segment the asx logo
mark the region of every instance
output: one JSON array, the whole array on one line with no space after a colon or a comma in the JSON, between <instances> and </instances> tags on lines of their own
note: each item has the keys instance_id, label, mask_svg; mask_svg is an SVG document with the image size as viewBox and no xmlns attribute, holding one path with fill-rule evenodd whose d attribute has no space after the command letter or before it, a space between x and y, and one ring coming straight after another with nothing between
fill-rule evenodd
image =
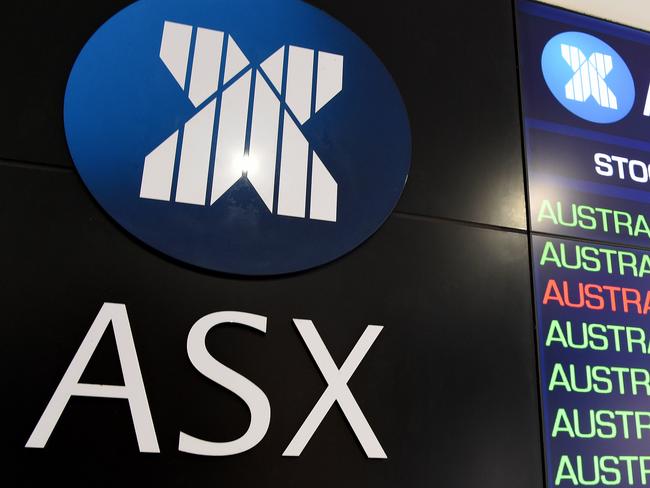
<instances>
[{"instance_id":1,"label":"asx logo","mask_svg":"<svg viewBox=\"0 0 650 488\"><path fill-rule=\"evenodd\" d=\"M398 88L380 60L353 32L323 12L297 0L271 2L264 0L139 0L107 21L87 42L76 61L68 80L64 108L66 136L72 159L85 185L103 208L125 230L153 248L180 261L211 270L241 275L275 275L310 269L341 257L369 238L389 217L405 186L410 165L411 139L408 117Z\"/></svg>"},{"instance_id":2,"label":"asx logo","mask_svg":"<svg viewBox=\"0 0 650 488\"><path fill-rule=\"evenodd\" d=\"M213 168L209 204L215 204L240 178L247 178L269 211L279 215L305 218L308 187L308 167L311 160L311 174L309 218L335 222L337 212L337 184L299 128L341 91L343 83L343 56L294 46L282 46L255 69L231 36L215 30L198 28L192 44L193 26L165 21L159 56L197 111L186 123L146 156L140 192L140 198L170 201L172 189L176 153L180 147L180 159L177 173L175 201L188 204L206 205L210 167Z\"/></svg>"},{"instance_id":3,"label":"asx logo","mask_svg":"<svg viewBox=\"0 0 650 488\"><path fill-rule=\"evenodd\" d=\"M542 53L542 71L548 87L558 101L568 110L578 117L592 122L604 124L619 121L631 111L635 98L635 85L628 66L615 50L596 37L581 32L566 32L557 35L548 41Z\"/></svg>"}]
</instances>

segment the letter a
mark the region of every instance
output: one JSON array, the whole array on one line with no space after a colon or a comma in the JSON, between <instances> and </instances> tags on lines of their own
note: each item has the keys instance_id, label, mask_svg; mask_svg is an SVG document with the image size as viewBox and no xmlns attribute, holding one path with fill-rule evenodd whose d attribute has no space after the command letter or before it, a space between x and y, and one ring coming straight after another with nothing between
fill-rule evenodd
<instances>
[{"instance_id":1,"label":"letter a","mask_svg":"<svg viewBox=\"0 0 650 488\"><path fill-rule=\"evenodd\" d=\"M25 446L29 448L44 448L71 396L77 396L128 399L140 452L160 453L146 395L125 304L104 303L35 428ZM99 342L110 323L112 323L125 386L80 383L80 379Z\"/></svg>"}]
</instances>

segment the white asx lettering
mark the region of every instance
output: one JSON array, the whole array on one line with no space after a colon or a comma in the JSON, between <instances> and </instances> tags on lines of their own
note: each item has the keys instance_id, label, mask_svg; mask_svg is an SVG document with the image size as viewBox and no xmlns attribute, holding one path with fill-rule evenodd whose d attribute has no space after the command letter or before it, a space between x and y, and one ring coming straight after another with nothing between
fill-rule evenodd
<instances>
[{"instance_id":1,"label":"white asx lettering","mask_svg":"<svg viewBox=\"0 0 650 488\"><path fill-rule=\"evenodd\" d=\"M25 446L29 448L44 448L71 396L81 396L128 399L140 452L160 453L141 374L125 305L121 304L104 303ZM265 436L269 428L272 408L266 394L248 379L224 365L211 356L205 345L206 336L214 327L229 323L241 324L266 334L267 317L243 312L223 311L204 316L191 327L187 340L187 351L190 362L204 376L234 393L242 399L250 411L250 423L245 433L235 440L224 442L207 441L180 431L178 451L205 456L226 456L242 453L255 447ZM359 366L383 328L372 324L366 328L340 369L336 366L312 321L295 319L295 324L310 353L327 383L327 387L285 450L282 456L299 456L335 402L339 405L368 458L387 458L386 454L351 392L347 383ZM80 379L109 324L113 325L125 386L80 383Z\"/></svg>"}]
</instances>

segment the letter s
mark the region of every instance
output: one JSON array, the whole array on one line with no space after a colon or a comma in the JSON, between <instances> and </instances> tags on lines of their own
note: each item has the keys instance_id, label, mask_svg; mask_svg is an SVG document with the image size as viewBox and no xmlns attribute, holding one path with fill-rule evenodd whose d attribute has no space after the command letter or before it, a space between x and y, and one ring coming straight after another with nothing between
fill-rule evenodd
<instances>
[{"instance_id":1,"label":"letter s","mask_svg":"<svg viewBox=\"0 0 650 488\"><path fill-rule=\"evenodd\" d=\"M611 159L608 155L601 153L595 153L594 156L594 162L597 164L595 169L598 174L602 176L609 177L613 176L613 167L611 163Z\"/></svg>"},{"instance_id":2,"label":"letter s","mask_svg":"<svg viewBox=\"0 0 650 488\"><path fill-rule=\"evenodd\" d=\"M259 443L268 431L271 413L269 400L262 390L246 378L227 367L213 358L206 348L205 341L208 332L215 326L226 323L236 323L248 326L265 333L266 329L266 317L242 312L225 311L210 314L198 320L189 331L187 342L187 350L190 361L197 370L208 378L233 392L243 400L250 410L251 418L248 429L242 436L235 440L226 442L212 442L198 439L181 432L179 438L179 451L195 454L211 456L224 456L237 454L249 450Z\"/></svg>"}]
</instances>

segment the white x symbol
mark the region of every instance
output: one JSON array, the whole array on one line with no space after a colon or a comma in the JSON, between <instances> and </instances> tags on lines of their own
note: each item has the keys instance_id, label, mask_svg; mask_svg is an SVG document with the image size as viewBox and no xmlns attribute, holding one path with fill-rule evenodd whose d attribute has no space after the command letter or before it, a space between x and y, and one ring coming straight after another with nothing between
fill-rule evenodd
<instances>
[{"instance_id":1,"label":"white x symbol","mask_svg":"<svg viewBox=\"0 0 650 488\"><path fill-rule=\"evenodd\" d=\"M369 325L364 332L339 371L313 323L309 320L294 319L297 328L328 385L326 389L290 443L284 452L282 456L299 456L336 400L366 453L369 458L387 458L386 454L383 449L347 385L347 383L384 327Z\"/></svg>"},{"instance_id":2,"label":"white x symbol","mask_svg":"<svg viewBox=\"0 0 650 488\"><path fill-rule=\"evenodd\" d=\"M253 66L232 37L225 32L166 21L162 33L160 58L197 111L182 127L171 134L145 157L140 193L140 198L195 205L212 205L242 178L247 179L269 211L282 216L337 222L338 184L303 133L302 126L343 89L343 55L289 45L280 47L257 66Z\"/></svg>"},{"instance_id":3,"label":"white x symbol","mask_svg":"<svg viewBox=\"0 0 650 488\"><path fill-rule=\"evenodd\" d=\"M601 106L605 108L618 109L617 98L604 80L614 67L611 55L593 52L588 59L580 49L563 43L561 49L562 56L572 69L574 74L565 86L566 99L584 102L591 97Z\"/></svg>"}]
</instances>

